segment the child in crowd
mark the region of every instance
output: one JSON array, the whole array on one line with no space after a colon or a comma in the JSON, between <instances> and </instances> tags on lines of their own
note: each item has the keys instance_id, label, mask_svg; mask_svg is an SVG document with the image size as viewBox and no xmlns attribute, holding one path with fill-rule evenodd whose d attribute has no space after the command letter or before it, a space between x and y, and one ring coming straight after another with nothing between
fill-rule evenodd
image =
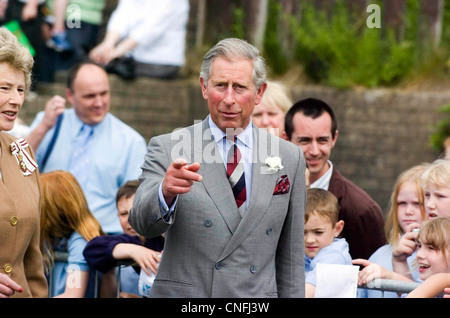
<instances>
[{"instance_id":1,"label":"child in crowd","mask_svg":"<svg viewBox=\"0 0 450 318\"><path fill-rule=\"evenodd\" d=\"M431 278L431 282L426 284L424 288L416 292L411 292L410 297L420 297L422 292L430 297L434 296L429 291L429 285L433 285L434 293L437 288L442 291L447 285L445 281L434 285L436 278L433 276L441 273L450 274L450 217L440 217L427 220L422 223L417 234L417 244L416 263L419 273L419 278L424 282ZM361 260L368 263L361 262L361 264L367 266L360 272L359 283L366 284L375 278L387 279L394 280L411 281L411 277L407 278L405 274L400 274L381 267L376 271L370 269L371 264L367 261ZM442 287L440 283L445 283Z\"/></svg>"},{"instance_id":2,"label":"child in crowd","mask_svg":"<svg viewBox=\"0 0 450 318\"><path fill-rule=\"evenodd\" d=\"M104 235L100 225L89 209L83 191L75 178L71 173L64 171L54 171L41 174L40 178L42 186L41 213L41 250L44 257L45 269L49 279L49 297L68 297L72 298L95 297L95 274L91 270L83 256L83 251L88 241L98 236ZM68 262L54 260L54 251L68 252Z\"/></svg>"},{"instance_id":3,"label":"child in crowd","mask_svg":"<svg viewBox=\"0 0 450 318\"><path fill-rule=\"evenodd\" d=\"M427 293L422 289L423 294L419 294L420 290L415 292L410 293L409 297L433 297L437 294L443 292L445 287L450 287L450 217L439 217L430 219L423 223L418 234L417 244L418 248L417 253L417 265L419 269L420 278L428 283L425 286ZM427 288L430 284L434 292ZM440 281L435 280L440 279Z\"/></svg>"},{"instance_id":4,"label":"child in crowd","mask_svg":"<svg viewBox=\"0 0 450 318\"><path fill-rule=\"evenodd\" d=\"M424 201L427 219L450 216L450 160L437 159L424 171L422 178L422 186L424 190ZM393 250L393 270L411 279L406 259L413 254L416 249L417 232L413 230L419 226L416 224L410 224L407 228L406 232L401 238Z\"/></svg>"},{"instance_id":5,"label":"child in crowd","mask_svg":"<svg viewBox=\"0 0 450 318\"><path fill-rule=\"evenodd\" d=\"M388 244L381 247L375 252L371 256L368 261L374 264L377 264L387 269L392 271L392 255L393 247L396 246L401 237L406 231L408 225L413 224L417 224L417 228L425 218L424 197L424 193L421 181L422 175L428 166L428 164L421 164L408 169L398 176L394 186L390 201L390 207L385 226L385 231ZM358 289L358 298L398 298L398 294L394 292L386 292L382 295L382 291L366 289ZM411 268L416 255L410 255L407 260L410 268ZM415 274L414 281L418 278L418 272L414 272ZM355 260L353 264L359 264L359 260Z\"/></svg>"},{"instance_id":6,"label":"child in crowd","mask_svg":"<svg viewBox=\"0 0 450 318\"><path fill-rule=\"evenodd\" d=\"M103 273L101 297L115 297L117 288L116 281L116 268L119 260L126 259L132 259L140 266L127 266L121 267L120 279L121 287L120 297L139 297L138 286L140 269L142 269L149 275L151 275L150 271L156 274L157 268L157 263L159 263L164 244L164 239L162 236L154 238L148 239L138 235L136 231L131 227L128 221L128 215L133 203L134 197L139 184L139 180L131 180L120 187L117 193L116 200L120 222L125 233L99 237L90 240L84 250L84 256L91 267Z\"/></svg>"},{"instance_id":7,"label":"child in crowd","mask_svg":"<svg viewBox=\"0 0 450 318\"><path fill-rule=\"evenodd\" d=\"M338 219L339 210L337 198L331 192L317 188L307 190L307 200L305 213L304 228L305 252L305 287L306 297L312 298L315 294L316 278L316 267L318 263L337 264L352 265L348 245L344 238L337 238L341 232L344 226L344 221Z\"/></svg>"}]
</instances>

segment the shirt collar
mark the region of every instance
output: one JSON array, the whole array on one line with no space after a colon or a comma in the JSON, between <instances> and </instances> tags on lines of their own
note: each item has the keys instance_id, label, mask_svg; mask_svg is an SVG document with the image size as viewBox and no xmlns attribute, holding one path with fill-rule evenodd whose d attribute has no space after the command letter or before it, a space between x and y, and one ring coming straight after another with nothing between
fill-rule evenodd
<instances>
[{"instance_id":1,"label":"shirt collar","mask_svg":"<svg viewBox=\"0 0 450 318\"><path fill-rule=\"evenodd\" d=\"M253 147L253 128L252 130L253 125L251 119L250 120L250 124L245 128L243 132L238 135L237 136L238 140L248 148L252 149ZM209 125L213 137L216 143L222 142L225 136L226 136L224 132L215 124L211 118L210 114L208 117Z\"/></svg>"},{"instance_id":2,"label":"shirt collar","mask_svg":"<svg viewBox=\"0 0 450 318\"><path fill-rule=\"evenodd\" d=\"M328 190L331 177L333 169L333 165L331 161L329 160L328 159L329 168L324 175L310 185L311 188L320 188L326 190Z\"/></svg>"}]
</instances>

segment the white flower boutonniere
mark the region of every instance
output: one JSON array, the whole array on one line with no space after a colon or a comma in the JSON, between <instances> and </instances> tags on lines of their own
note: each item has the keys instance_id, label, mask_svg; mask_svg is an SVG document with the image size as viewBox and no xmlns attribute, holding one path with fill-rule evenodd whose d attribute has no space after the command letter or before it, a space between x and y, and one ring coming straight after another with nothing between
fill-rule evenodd
<instances>
[{"instance_id":1,"label":"white flower boutonniere","mask_svg":"<svg viewBox=\"0 0 450 318\"><path fill-rule=\"evenodd\" d=\"M280 157L271 156L271 157L266 158L265 162L269 167L268 171L272 172L276 172L283 169L282 162Z\"/></svg>"}]
</instances>

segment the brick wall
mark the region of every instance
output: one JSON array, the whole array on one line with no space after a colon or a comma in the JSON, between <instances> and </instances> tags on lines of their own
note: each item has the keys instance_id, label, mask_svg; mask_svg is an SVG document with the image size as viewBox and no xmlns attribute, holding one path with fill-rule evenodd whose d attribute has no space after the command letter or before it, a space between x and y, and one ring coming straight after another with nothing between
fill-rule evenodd
<instances>
[{"instance_id":1,"label":"brick wall","mask_svg":"<svg viewBox=\"0 0 450 318\"><path fill-rule=\"evenodd\" d=\"M435 110L450 100L450 91L439 92L407 92L396 90L339 90L330 88L313 86L300 86L291 88L295 100L310 97L320 98L330 104L336 112L338 120L339 137L331 158L342 173L364 189L386 210L393 185L398 174L415 164L436 159L440 155L433 152L428 145L429 135L433 130L433 126L441 117ZM198 79L183 79L172 81L162 81L150 79L140 79L136 81L124 81L111 74L112 103L111 112L137 130L148 140L155 135L170 132L179 127L190 125L196 120L202 120L208 113L207 106L201 95ZM64 85L60 83L39 86L39 96L28 98L22 110L21 116L29 125L37 112L43 109L46 101L54 94L64 95Z\"/></svg>"}]
</instances>

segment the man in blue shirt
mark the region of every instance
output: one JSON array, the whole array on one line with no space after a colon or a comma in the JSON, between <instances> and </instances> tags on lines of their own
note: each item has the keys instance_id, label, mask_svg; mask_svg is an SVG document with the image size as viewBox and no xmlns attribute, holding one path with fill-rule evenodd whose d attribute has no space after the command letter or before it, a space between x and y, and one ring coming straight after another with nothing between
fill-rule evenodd
<instances>
[{"instance_id":1,"label":"man in blue shirt","mask_svg":"<svg viewBox=\"0 0 450 318\"><path fill-rule=\"evenodd\" d=\"M37 160L41 172L60 170L76 171L70 167L74 163L83 161L84 165L82 169L84 177L79 176L74 172L83 189L90 209L101 225L103 230L108 233L118 233L122 231L116 210L115 199L118 188L128 181L139 177L146 150L146 143L144 138L137 132L110 113L110 87L108 75L102 67L92 62L82 62L73 66L69 72L66 91L67 100L74 108L65 109L65 99L59 96L55 96L46 104L45 111L39 112L31 125L31 132L27 139L36 152ZM83 159L71 157L81 148L78 143L79 136L87 128L92 129L89 139L88 146ZM61 122L57 124L59 118Z\"/></svg>"}]
</instances>

